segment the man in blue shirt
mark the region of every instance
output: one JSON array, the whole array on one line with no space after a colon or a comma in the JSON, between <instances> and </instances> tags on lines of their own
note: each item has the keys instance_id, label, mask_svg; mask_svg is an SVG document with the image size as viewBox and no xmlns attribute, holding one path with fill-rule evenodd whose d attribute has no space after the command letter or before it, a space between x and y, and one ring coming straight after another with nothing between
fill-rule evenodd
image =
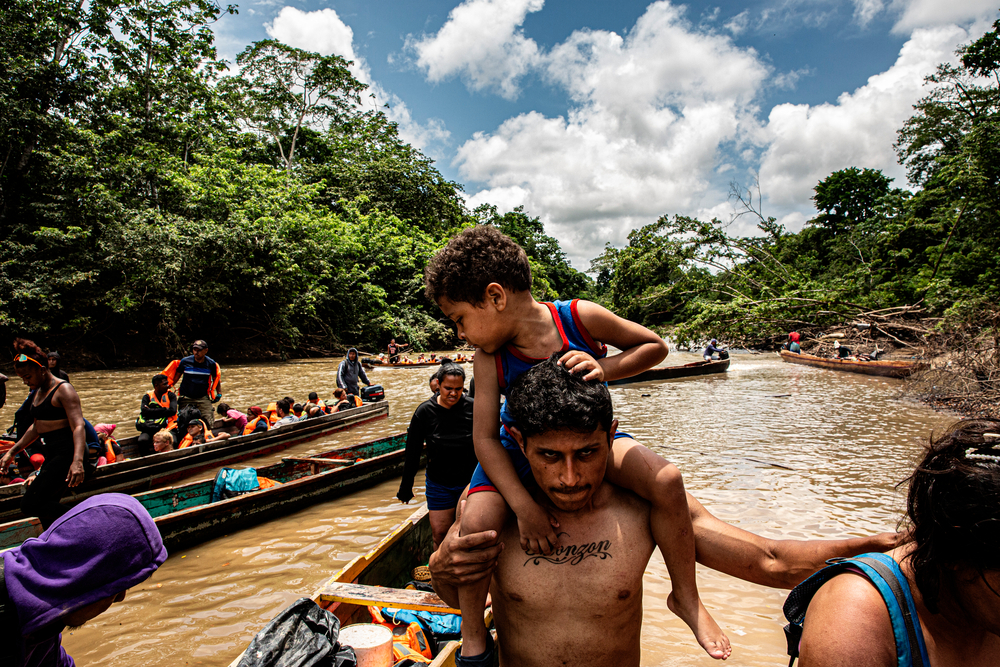
<instances>
[{"instance_id":1,"label":"man in blue shirt","mask_svg":"<svg viewBox=\"0 0 1000 667\"><path fill-rule=\"evenodd\" d=\"M187 405L192 405L201 413L201 419L211 426L214 422L213 404L221 399L221 370L217 362L207 356L208 344L203 340L196 340L192 345L192 355L171 362L163 372L172 388L180 379L180 384L177 390L178 400L178 414Z\"/></svg>"}]
</instances>

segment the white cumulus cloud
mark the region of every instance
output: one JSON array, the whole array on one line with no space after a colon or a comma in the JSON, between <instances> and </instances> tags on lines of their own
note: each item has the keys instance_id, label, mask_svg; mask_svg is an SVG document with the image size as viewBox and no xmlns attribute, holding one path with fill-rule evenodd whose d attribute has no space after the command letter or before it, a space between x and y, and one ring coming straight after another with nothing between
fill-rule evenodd
<instances>
[{"instance_id":1,"label":"white cumulus cloud","mask_svg":"<svg viewBox=\"0 0 1000 667\"><path fill-rule=\"evenodd\" d=\"M545 0L467 0L451 11L445 23L436 34L407 38L406 48L416 55L416 64L425 71L430 82L439 82L458 75L471 89L496 91L508 100L517 97L521 77L536 65L540 51L534 40L525 37L521 28L527 14L541 10Z\"/></svg>"},{"instance_id":2,"label":"white cumulus cloud","mask_svg":"<svg viewBox=\"0 0 1000 667\"><path fill-rule=\"evenodd\" d=\"M997 13L998 5L995 0L896 0L893 7L902 14L894 27L894 33L907 34L917 28L923 27L944 26L953 23L963 25L974 21L995 20ZM859 3L867 0L854 0Z\"/></svg>"},{"instance_id":3,"label":"white cumulus cloud","mask_svg":"<svg viewBox=\"0 0 1000 667\"><path fill-rule=\"evenodd\" d=\"M430 119L423 123L415 120L407 106L399 97L384 89L378 82L373 79L366 60L355 52L353 29L343 22L335 10L330 8L307 12L294 7L284 6L272 21L264 26L268 35L288 45L326 55L335 54L353 62L350 69L355 78L369 86L368 93L374 94L374 100L363 96L362 101L379 109L388 103L387 116L398 125L400 134L403 139L433 156L448 139L450 135L441 119Z\"/></svg>"},{"instance_id":4,"label":"white cumulus cloud","mask_svg":"<svg viewBox=\"0 0 1000 667\"><path fill-rule=\"evenodd\" d=\"M968 33L956 26L917 30L903 46L896 61L887 71L871 77L865 85L850 93L843 93L835 104L807 105L781 104L771 110L760 139L766 147L760 164L760 181L770 204L780 211L807 206L815 184L834 171L851 166L880 169L887 175L896 179L895 186L905 186L905 172L898 164L892 147L897 131L913 113L912 105L928 93L922 82L939 64L953 59L956 46L968 39Z\"/></svg>"},{"instance_id":5,"label":"white cumulus cloud","mask_svg":"<svg viewBox=\"0 0 1000 667\"><path fill-rule=\"evenodd\" d=\"M471 205L489 201L509 208L523 203L529 212L541 216L549 232L560 239L577 267L586 268L586 261L598 254L606 241L624 244L628 231L668 212L693 212L725 200L725 192L710 192L714 170L721 164L720 145L742 141L745 133L755 127L753 99L771 72L753 50L737 48L726 35L696 31L684 17L683 8L658 1L649 6L625 37L609 31L580 30L544 55L544 78L565 90L574 104L566 115L552 118L533 111L509 119L491 133L478 133L458 149L456 163L463 178L487 186L469 199Z\"/></svg>"}]
</instances>

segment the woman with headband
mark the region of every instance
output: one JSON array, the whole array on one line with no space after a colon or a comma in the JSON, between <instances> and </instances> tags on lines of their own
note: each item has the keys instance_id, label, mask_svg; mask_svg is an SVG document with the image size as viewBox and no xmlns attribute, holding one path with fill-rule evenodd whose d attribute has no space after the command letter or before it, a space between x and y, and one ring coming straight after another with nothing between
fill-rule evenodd
<instances>
[{"instance_id":1,"label":"woman with headband","mask_svg":"<svg viewBox=\"0 0 1000 667\"><path fill-rule=\"evenodd\" d=\"M42 439L45 460L35 478L26 488L21 505L22 512L28 516L37 516L45 529L69 509L59 502L67 488L77 487L84 481L87 441L85 423L78 394L68 381L57 379L50 371L47 357L34 342L19 338L14 340L14 367L18 375L34 394L30 407L31 425L20 439L0 460L0 469L4 469L18 452L38 438Z\"/></svg>"},{"instance_id":2,"label":"woman with headband","mask_svg":"<svg viewBox=\"0 0 1000 667\"><path fill-rule=\"evenodd\" d=\"M907 516L911 541L886 554L868 554L834 563L798 586L789 597L784 610L789 621L789 648L800 652L800 667L838 667L850 664L874 667L945 667L973 665L985 667L1000 665L1000 437L1000 421L989 419L962 420L932 442L909 481Z\"/></svg>"}]
</instances>

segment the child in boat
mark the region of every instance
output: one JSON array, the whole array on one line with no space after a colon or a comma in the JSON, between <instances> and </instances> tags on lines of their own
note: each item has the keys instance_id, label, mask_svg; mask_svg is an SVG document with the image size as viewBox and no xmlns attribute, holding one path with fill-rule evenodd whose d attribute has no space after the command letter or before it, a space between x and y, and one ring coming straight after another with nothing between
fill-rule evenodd
<instances>
[{"instance_id":1,"label":"child in boat","mask_svg":"<svg viewBox=\"0 0 1000 667\"><path fill-rule=\"evenodd\" d=\"M174 431L163 429L153 435L152 439L154 451L159 453L173 450L176 446L176 442L173 435Z\"/></svg>"},{"instance_id":2,"label":"child in boat","mask_svg":"<svg viewBox=\"0 0 1000 667\"><path fill-rule=\"evenodd\" d=\"M559 544L550 515L535 502L523 483L533 481L527 461L506 427L517 427L500 403L500 396L520 374L557 352L564 353L559 362L569 370L584 374L585 379L611 380L634 375L659 363L667 355L667 344L650 329L618 317L595 303L577 300L552 303L537 303L531 295L531 271L527 256L517 244L493 227L483 225L464 230L433 258L425 271L426 293L456 325L459 337L475 346L474 371L480 393L475 403L474 442L480 464L473 476L461 529L462 535L503 528L509 506L517 516L521 545L526 552L547 554ZM652 504L651 530L667 564L673 589L666 604L691 628L700 644L715 659L726 659L731 652L729 640L702 604L697 590L693 531L681 476L677 468L628 437L615 439L607 473L608 480L641 496ZM458 666L484 664L492 658L492 649L482 620L490 579L457 590L463 618L472 620L462 624L463 642ZM612 344L623 352L608 357L606 344Z\"/></svg>"},{"instance_id":3,"label":"child in boat","mask_svg":"<svg viewBox=\"0 0 1000 667\"><path fill-rule=\"evenodd\" d=\"M201 418L190 422L187 427L187 433L181 441L178 448L184 448L209 442L216 440L224 440L231 436L227 433L222 433L215 435L205 422Z\"/></svg>"}]
</instances>

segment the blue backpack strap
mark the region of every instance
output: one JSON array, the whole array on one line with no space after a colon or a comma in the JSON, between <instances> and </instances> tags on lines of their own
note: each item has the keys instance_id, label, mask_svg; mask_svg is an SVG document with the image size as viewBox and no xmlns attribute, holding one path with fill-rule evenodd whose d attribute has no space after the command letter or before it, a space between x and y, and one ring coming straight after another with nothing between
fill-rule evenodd
<instances>
[{"instance_id":1,"label":"blue backpack strap","mask_svg":"<svg viewBox=\"0 0 1000 667\"><path fill-rule=\"evenodd\" d=\"M832 559L828 567L816 573L794 588L786 600L783 611L789 622L785 629L791 666L798 655L799 642L802 634L802 627L808 606L817 590L830 579L851 568L859 569L878 590L887 606L893 629L897 659L897 667L931 667L915 606L909 586L897 563L889 556L879 553L869 553L850 559Z\"/></svg>"}]
</instances>

